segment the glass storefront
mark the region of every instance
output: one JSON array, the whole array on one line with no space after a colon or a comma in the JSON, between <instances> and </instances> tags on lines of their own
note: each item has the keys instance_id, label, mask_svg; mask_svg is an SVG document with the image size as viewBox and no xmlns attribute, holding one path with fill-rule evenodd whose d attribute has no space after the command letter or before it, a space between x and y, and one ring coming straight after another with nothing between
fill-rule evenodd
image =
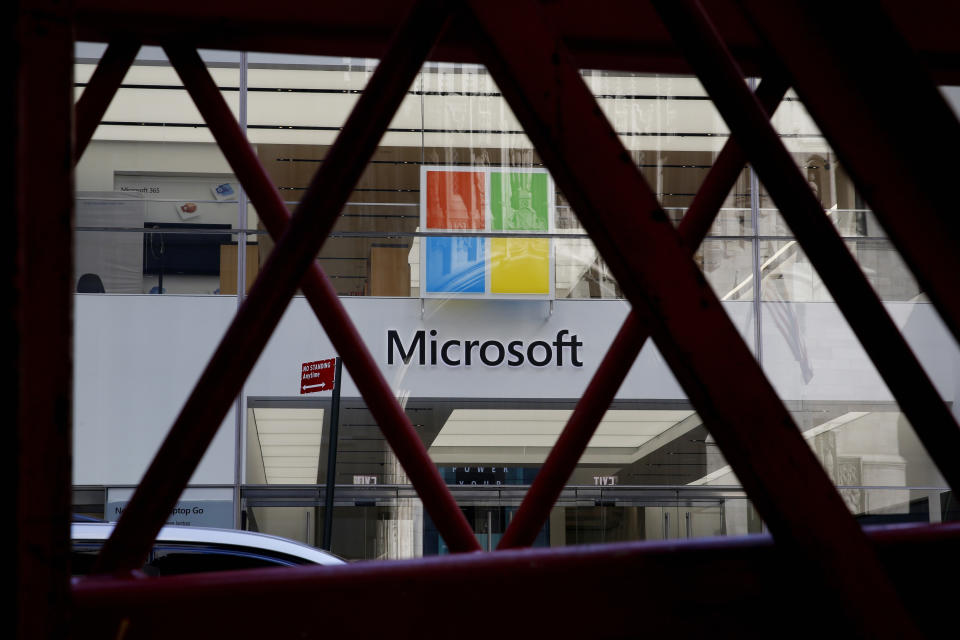
<instances>
[{"instance_id":1,"label":"glass storefront","mask_svg":"<svg viewBox=\"0 0 960 640\"><path fill-rule=\"evenodd\" d=\"M628 310L622 291L483 67L429 62L418 76L317 257L485 549L495 548ZM224 330L275 245L160 49L142 49L77 168L76 261L77 321L77 500L82 512L97 515L97 492L135 484ZM744 168L694 258L852 512L864 523L955 519L958 511L949 491L751 167ZM653 345L647 345L602 422L535 543L544 546L760 533L763 525L712 438ZM297 393L300 364L336 354L302 298L297 297L191 483L234 491L235 525L322 545L330 398ZM375 60L203 51L208 68L290 211L295 209L376 66ZM772 121L849 249L950 406L960 388L960 352L798 100L789 94ZM583 76L642 174L674 222L680 220L728 137L726 127L695 78L583 70ZM446 547L350 379L342 390L332 550L347 558L397 558L446 553ZM77 46L77 96L81 93L104 47L82 43Z\"/></svg>"},{"instance_id":2,"label":"glass storefront","mask_svg":"<svg viewBox=\"0 0 960 640\"><path fill-rule=\"evenodd\" d=\"M764 526L696 413L682 402L655 408L648 402L616 401L606 414L535 543L539 546L762 533ZM575 401L511 400L451 400L407 398L405 410L484 548L495 548L572 411ZM806 437L854 516L866 524L897 522L934 522L953 517L956 508L901 413L880 408L836 403L823 403L793 412ZM347 558L406 557L447 552L388 445L360 400L349 400L341 408L336 469L333 551ZM242 489L251 529L272 532L321 546L330 410L316 401L272 401L248 409L247 483Z\"/></svg>"}]
</instances>

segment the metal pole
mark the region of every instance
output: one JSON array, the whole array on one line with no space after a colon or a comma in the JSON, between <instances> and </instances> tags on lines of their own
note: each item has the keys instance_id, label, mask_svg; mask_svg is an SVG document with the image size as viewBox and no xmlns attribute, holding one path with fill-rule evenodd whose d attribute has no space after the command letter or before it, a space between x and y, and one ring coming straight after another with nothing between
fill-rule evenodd
<instances>
[{"instance_id":1,"label":"metal pole","mask_svg":"<svg viewBox=\"0 0 960 640\"><path fill-rule=\"evenodd\" d=\"M750 208L752 234L751 246L753 285L754 341L754 352L757 361L763 369L762 299L762 275L761 271L762 263L760 257L760 234L759 230L760 184L754 167L751 163L748 167L749 173ZM755 88L756 79L752 77L749 81L752 89Z\"/></svg>"},{"instance_id":2,"label":"metal pole","mask_svg":"<svg viewBox=\"0 0 960 640\"><path fill-rule=\"evenodd\" d=\"M241 528L241 492L240 487L243 481L243 472L246 456L244 432L246 424L243 385L235 400L235 456L234 479L234 502L235 528ZM238 179L238 184L237 239L237 309L243 305L247 285L246 280L247 218L248 200L243 182ZM245 135L247 127L247 100L248 54L243 50L240 54L239 69L239 127Z\"/></svg>"},{"instance_id":3,"label":"metal pole","mask_svg":"<svg viewBox=\"0 0 960 640\"><path fill-rule=\"evenodd\" d=\"M335 357L335 365L334 384L331 407L325 493L325 505L322 548L331 551L336 464L339 418L341 376L342 362L340 357Z\"/></svg>"},{"instance_id":4,"label":"metal pole","mask_svg":"<svg viewBox=\"0 0 960 640\"><path fill-rule=\"evenodd\" d=\"M488 510L487 513L487 544L486 542L487 551L492 551L492 510Z\"/></svg>"},{"instance_id":5,"label":"metal pole","mask_svg":"<svg viewBox=\"0 0 960 640\"><path fill-rule=\"evenodd\" d=\"M245 186L242 181L238 181L238 224L237 245L238 249L237 274L237 304L238 308L242 305L246 295L247 284L246 279L247 217L247 195ZM247 109L248 89L247 85L248 65L247 52L241 52L240 57L239 80L239 125L244 134L245 139L247 128Z\"/></svg>"}]
</instances>

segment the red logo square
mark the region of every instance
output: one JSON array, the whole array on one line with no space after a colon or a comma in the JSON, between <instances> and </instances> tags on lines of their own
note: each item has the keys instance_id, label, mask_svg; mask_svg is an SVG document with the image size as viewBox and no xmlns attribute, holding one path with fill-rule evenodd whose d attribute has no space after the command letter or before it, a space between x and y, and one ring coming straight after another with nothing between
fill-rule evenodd
<instances>
[{"instance_id":1,"label":"red logo square","mask_svg":"<svg viewBox=\"0 0 960 640\"><path fill-rule=\"evenodd\" d=\"M445 230L472 229L481 230L485 228L485 174L481 172L463 171L427 171L426 182L427 195L426 200L426 229L441 229Z\"/></svg>"}]
</instances>

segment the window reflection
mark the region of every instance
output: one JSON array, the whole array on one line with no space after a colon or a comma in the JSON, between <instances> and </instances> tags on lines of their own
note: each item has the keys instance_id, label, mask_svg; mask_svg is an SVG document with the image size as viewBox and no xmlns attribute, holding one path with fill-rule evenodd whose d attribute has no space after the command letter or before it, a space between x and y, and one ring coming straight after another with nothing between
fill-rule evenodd
<instances>
[{"instance_id":1,"label":"window reflection","mask_svg":"<svg viewBox=\"0 0 960 640\"><path fill-rule=\"evenodd\" d=\"M537 292L563 300L623 298L621 287L560 192L485 69L472 65L426 64L316 257L340 295L412 298L447 292L485 293L497 273L513 277L552 259L552 274L537 273ZM832 299L773 202L748 166L741 172L693 259L756 355L850 510L863 523L956 519L958 508L907 423L847 331ZM84 304L118 300L94 294L203 295L229 310L241 285L249 289L275 246L162 54L148 48L134 65L77 169L75 288ZM602 422L536 541L542 546L760 533L764 526L702 420L684 400L665 400L653 376L623 393ZM405 397L405 409L434 463L453 492L484 549L496 547L578 400ZM205 53L209 69L235 113L245 101L249 142L291 212L295 210L372 72L377 61L252 55L246 70L232 54ZM727 130L696 79L586 70L583 75L642 175L675 224L681 220L727 139ZM445 553L445 545L410 487L409 479L361 400L344 398L333 550L349 558L393 558ZM318 479L325 476L329 414L325 406L282 406L249 406L246 423L243 506L248 528L320 545L323 511ZM928 355L944 344L926 298L798 100L788 100L773 120L803 177L882 300L893 303L910 335L922 337ZM96 56L82 54L77 61L78 95L92 72ZM479 186L478 175L500 176L489 185ZM428 166L451 172L430 180ZM507 284L497 285L507 294L523 293ZM246 73L248 91L241 92L240 73ZM160 331L144 337L163 345ZM432 198L440 217L425 211ZM657 376L671 378L664 364Z\"/></svg>"}]
</instances>

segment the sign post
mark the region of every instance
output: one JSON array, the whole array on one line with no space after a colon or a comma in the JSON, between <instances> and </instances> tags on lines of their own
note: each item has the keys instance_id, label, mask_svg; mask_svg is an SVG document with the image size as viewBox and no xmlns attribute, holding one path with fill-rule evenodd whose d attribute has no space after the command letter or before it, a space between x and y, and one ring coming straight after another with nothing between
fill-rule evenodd
<instances>
[{"instance_id":1,"label":"sign post","mask_svg":"<svg viewBox=\"0 0 960 640\"><path fill-rule=\"evenodd\" d=\"M341 373L342 363L340 357L336 357L332 385L333 391L330 415L330 422L325 492L325 504L322 548L331 551L336 463L338 436Z\"/></svg>"}]
</instances>

